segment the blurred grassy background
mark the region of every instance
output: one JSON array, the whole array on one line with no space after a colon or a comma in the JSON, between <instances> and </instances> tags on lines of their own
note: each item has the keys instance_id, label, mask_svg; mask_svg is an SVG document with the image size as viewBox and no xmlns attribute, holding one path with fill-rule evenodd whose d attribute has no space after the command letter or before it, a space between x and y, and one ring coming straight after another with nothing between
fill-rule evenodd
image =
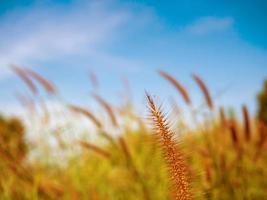
<instances>
[{"instance_id":1,"label":"blurred grassy background","mask_svg":"<svg viewBox=\"0 0 267 200\"><path fill-rule=\"evenodd\" d=\"M170 192L172 187L171 176L165 161L162 147L157 139L149 121L145 118L137 115L131 103L116 108L96 94L94 94L96 100L104 112L97 114L77 105L70 105L62 102L60 113L64 116L62 123L55 126L58 113L51 112L51 108L44 109L40 102L31 102L34 104L25 107L29 120L0 116L0 199L8 200L15 199L51 199L134 200L138 199L151 200L172 199ZM251 117L246 107L242 108L243 118L237 117L234 112L225 112L223 108L215 108L208 96L208 91L201 79L197 81L205 96L207 103L197 110L190 106L185 110L180 110L175 102L167 118L175 135L175 142L180 148L189 167L189 177L193 199L248 200L262 200L267 198L267 155L266 150L267 128L262 117ZM48 95L57 95L53 84L41 76L33 72L27 73L21 68L14 69L35 93L28 79L30 73L43 86ZM32 141L26 137L25 120L36 127L33 131L40 131L41 136L38 140ZM73 124L83 125L83 120L92 122L89 129L77 129ZM177 88L178 82L169 75L168 79ZM263 91L259 98L262 105L266 105ZM183 95L182 88L178 87L178 91ZM38 112L35 107L41 108ZM188 113L190 118L184 116ZM262 112L260 116L266 116ZM44 98L42 103L47 102ZM52 129L50 124L54 124Z\"/></svg>"}]
</instances>

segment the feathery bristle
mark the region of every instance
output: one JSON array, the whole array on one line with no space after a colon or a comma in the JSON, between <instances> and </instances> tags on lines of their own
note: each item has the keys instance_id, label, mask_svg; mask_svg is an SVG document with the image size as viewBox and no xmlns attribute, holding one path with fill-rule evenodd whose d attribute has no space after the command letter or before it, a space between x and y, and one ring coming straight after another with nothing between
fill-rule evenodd
<instances>
[{"instance_id":1,"label":"feathery bristle","mask_svg":"<svg viewBox=\"0 0 267 200\"><path fill-rule=\"evenodd\" d=\"M173 185L173 195L176 200L188 200L192 199L190 192L189 180L188 175L188 168L181 152L178 148L176 144L173 140L174 133L170 130L166 119L161 111L155 104L153 100L150 95L146 94L151 115L154 124L156 129L156 133L159 139L165 155L165 159L169 168L171 178Z\"/></svg>"},{"instance_id":2,"label":"feathery bristle","mask_svg":"<svg viewBox=\"0 0 267 200\"><path fill-rule=\"evenodd\" d=\"M179 83L176 79L169 74L163 71L159 71L159 74L173 85L176 89L181 95L185 102L189 105L191 104L191 100L187 91L183 85Z\"/></svg>"},{"instance_id":3,"label":"feathery bristle","mask_svg":"<svg viewBox=\"0 0 267 200\"><path fill-rule=\"evenodd\" d=\"M98 128L102 128L102 123L97 119L93 113L86 109L79 106L73 105L69 105L68 108L74 112L83 114L84 115L94 123Z\"/></svg>"},{"instance_id":4,"label":"feathery bristle","mask_svg":"<svg viewBox=\"0 0 267 200\"><path fill-rule=\"evenodd\" d=\"M213 109L213 102L211 96L207 87L203 80L198 76L194 74L192 76L193 79L197 84L203 93L207 104L210 109Z\"/></svg>"}]
</instances>

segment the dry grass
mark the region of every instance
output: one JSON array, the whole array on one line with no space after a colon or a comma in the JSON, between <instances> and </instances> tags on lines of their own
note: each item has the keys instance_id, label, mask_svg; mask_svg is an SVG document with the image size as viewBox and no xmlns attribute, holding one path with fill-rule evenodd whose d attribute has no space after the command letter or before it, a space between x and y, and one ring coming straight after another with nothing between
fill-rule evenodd
<instances>
[{"instance_id":1,"label":"dry grass","mask_svg":"<svg viewBox=\"0 0 267 200\"><path fill-rule=\"evenodd\" d=\"M172 76L166 72L162 71L159 71L160 75L172 84L181 95L185 102L189 105L191 104L191 100L189 96L189 94L185 87L180 83Z\"/></svg>"},{"instance_id":2,"label":"dry grass","mask_svg":"<svg viewBox=\"0 0 267 200\"><path fill-rule=\"evenodd\" d=\"M24 68L22 68L16 65L12 64L11 66L10 64L10 67L21 79L28 87L34 95L38 94L38 92L37 88L33 82L29 77L29 76Z\"/></svg>"},{"instance_id":3,"label":"dry grass","mask_svg":"<svg viewBox=\"0 0 267 200\"><path fill-rule=\"evenodd\" d=\"M42 76L36 72L30 69L25 69L25 72L34 79L40 83L42 87L47 91L45 92L52 94L56 94L57 92L57 90L54 84L50 81Z\"/></svg>"},{"instance_id":4,"label":"dry grass","mask_svg":"<svg viewBox=\"0 0 267 200\"><path fill-rule=\"evenodd\" d=\"M173 185L173 195L176 200L188 200L192 199L190 191L190 187L188 173L188 168L185 161L184 157L179 149L177 145L174 141L174 134L169 127L166 119L160 108L156 107L156 106L152 98L147 93L147 98L151 115L155 128L156 133L160 143L164 151L166 161L168 165L171 178Z\"/></svg>"},{"instance_id":5,"label":"dry grass","mask_svg":"<svg viewBox=\"0 0 267 200\"><path fill-rule=\"evenodd\" d=\"M208 89L208 88L204 82L198 75L194 74L192 76L193 79L197 84L203 93L206 101L207 106L211 109L213 109L214 106L212 98Z\"/></svg>"},{"instance_id":6,"label":"dry grass","mask_svg":"<svg viewBox=\"0 0 267 200\"><path fill-rule=\"evenodd\" d=\"M219 110L220 117L220 121L222 125L222 126L226 126L227 122L225 114L225 111L223 107L220 107Z\"/></svg>"},{"instance_id":7,"label":"dry grass","mask_svg":"<svg viewBox=\"0 0 267 200\"><path fill-rule=\"evenodd\" d=\"M252 135L251 130L250 117L248 109L245 105L242 106L243 120L244 128L245 138L248 143L251 139L251 133Z\"/></svg>"},{"instance_id":8,"label":"dry grass","mask_svg":"<svg viewBox=\"0 0 267 200\"><path fill-rule=\"evenodd\" d=\"M44 123L42 116L38 111L29 113L29 118L23 118L27 123L32 125L34 133L41 136L39 140L32 141L24 136L25 131L19 120L9 119L0 116L0 199L6 200L19 199L47 200L45 199L64 200L70 199L79 200L87 199L132 200L170 200L174 199L183 200L195 199L200 200L244 200L265 199L267 195L266 187L267 165L267 130L266 125L250 115L247 107L243 106L242 110L243 118L239 119L237 113L225 114L224 107L217 109L204 82L197 76L193 76L205 97L209 115L200 115L194 112L190 114L203 117L193 127L187 126L188 119L183 117L186 111L181 107L177 113L180 117L170 115L168 120L161 107L156 105L151 96L147 95L148 106L154 130L150 130L142 116L135 115L133 107L121 106L120 110L122 114L117 116L113 106L97 94L93 96L100 107L104 109L109 118L108 123L97 114L81 106L63 103L61 110L57 113L51 112L51 108L42 107L49 95L41 99L36 97L38 91L35 83L40 84L47 93L57 95L55 87L47 79L16 66L11 69L25 82L34 95L33 97L18 93L17 97L22 104L26 106L30 102L38 108L43 108L45 120L47 115L52 123ZM188 106L191 102L187 90L171 75L161 71L161 76L172 84L181 94ZM75 119L67 116L79 114L85 117L97 127L90 128L81 126L77 128ZM92 131L96 132L93 138L88 137ZM171 130L169 121L174 122ZM118 136L112 135L114 130ZM176 106L176 102L171 102Z\"/></svg>"},{"instance_id":9,"label":"dry grass","mask_svg":"<svg viewBox=\"0 0 267 200\"><path fill-rule=\"evenodd\" d=\"M82 114L85 116L95 124L98 128L102 128L102 124L96 117L92 112L85 108L78 106L74 105L70 105L67 107L70 107L68 108L74 112Z\"/></svg>"},{"instance_id":10,"label":"dry grass","mask_svg":"<svg viewBox=\"0 0 267 200\"><path fill-rule=\"evenodd\" d=\"M117 122L115 114L111 105L101 97L99 95L95 94L93 94L93 96L98 103L102 106L107 113L111 122L113 123L111 124L115 127L118 127L118 122Z\"/></svg>"},{"instance_id":11,"label":"dry grass","mask_svg":"<svg viewBox=\"0 0 267 200\"><path fill-rule=\"evenodd\" d=\"M79 141L79 143L82 147L86 149L91 150L105 158L109 159L111 158L111 154L109 153L103 149L93 144L91 144L87 142L83 141Z\"/></svg>"}]
</instances>

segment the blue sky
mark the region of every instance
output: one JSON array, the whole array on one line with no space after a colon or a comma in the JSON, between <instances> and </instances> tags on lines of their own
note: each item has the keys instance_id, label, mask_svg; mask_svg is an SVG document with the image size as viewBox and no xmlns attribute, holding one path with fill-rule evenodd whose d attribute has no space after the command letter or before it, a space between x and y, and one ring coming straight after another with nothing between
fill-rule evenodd
<instances>
[{"instance_id":1,"label":"blue sky","mask_svg":"<svg viewBox=\"0 0 267 200\"><path fill-rule=\"evenodd\" d=\"M15 108L16 102L14 91L28 91L22 83L8 70L8 64L13 63L32 68L55 82L58 86L62 95L67 101L82 104L90 104L91 100L89 94L92 88L88 79L89 71L93 71L99 78L101 94L111 102L118 103L121 99L120 94L124 91L122 79L128 78L135 102L140 105L144 104L144 91L146 90L158 96L164 101L171 95L175 97L178 103L183 105L181 98L168 83L158 76L157 70L161 69L170 73L183 83L188 89L196 105L201 104L201 95L190 77L191 73L197 73L206 81L218 105L234 106L237 110L243 103L249 105L251 111L255 111L255 96L260 89L263 81L267 76L267 12L267 1L225 1L199 0L191 1L179 0L175 1L115 0L89 1L82 0L40 1L25 0L17 1L0 0L0 110L5 111L11 108Z\"/></svg>"}]
</instances>

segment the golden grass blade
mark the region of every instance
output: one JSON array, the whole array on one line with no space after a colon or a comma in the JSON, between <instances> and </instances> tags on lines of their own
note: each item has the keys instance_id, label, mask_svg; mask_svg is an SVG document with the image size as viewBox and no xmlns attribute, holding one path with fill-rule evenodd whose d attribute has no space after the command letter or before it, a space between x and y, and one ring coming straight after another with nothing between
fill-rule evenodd
<instances>
[{"instance_id":1,"label":"golden grass blade","mask_svg":"<svg viewBox=\"0 0 267 200\"><path fill-rule=\"evenodd\" d=\"M132 162L132 159L128 146L123 137L119 137L119 143L125 156L125 157L128 162Z\"/></svg>"},{"instance_id":2,"label":"golden grass blade","mask_svg":"<svg viewBox=\"0 0 267 200\"><path fill-rule=\"evenodd\" d=\"M256 152L254 156L254 161L256 161L260 158L263 153L264 149L265 144L266 146L267 140L267 128L265 124L263 122L259 121L258 124L258 128L257 126L258 130L257 129L258 133L258 137L259 137L256 143L257 146L255 147L257 148Z\"/></svg>"},{"instance_id":3,"label":"golden grass blade","mask_svg":"<svg viewBox=\"0 0 267 200\"><path fill-rule=\"evenodd\" d=\"M95 94L93 94L93 96L98 103L105 109L114 127L118 127L118 124L116 119L115 114L113 111L112 106L101 97L99 95Z\"/></svg>"},{"instance_id":4,"label":"golden grass blade","mask_svg":"<svg viewBox=\"0 0 267 200\"><path fill-rule=\"evenodd\" d=\"M262 122L260 122L259 125L258 129L259 135L259 139L257 143L259 144L257 146L260 148L262 148L267 140L267 129L266 125Z\"/></svg>"},{"instance_id":5,"label":"golden grass blade","mask_svg":"<svg viewBox=\"0 0 267 200\"><path fill-rule=\"evenodd\" d=\"M244 128L245 137L246 141L250 141L251 137L251 129L250 118L248 108L244 105L243 104L242 108Z\"/></svg>"},{"instance_id":6,"label":"golden grass blade","mask_svg":"<svg viewBox=\"0 0 267 200\"><path fill-rule=\"evenodd\" d=\"M123 153L124 154L128 164L131 168L135 177L138 178L140 175L136 168L134 164L133 159L130 152L129 148L126 142L122 136L120 137L119 138L119 143L122 149Z\"/></svg>"},{"instance_id":7,"label":"golden grass blade","mask_svg":"<svg viewBox=\"0 0 267 200\"><path fill-rule=\"evenodd\" d=\"M102 130L99 134L113 145L117 147L116 141L114 140L113 136Z\"/></svg>"},{"instance_id":8,"label":"golden grass blade","mask_svg":"<svg viewBox=\"0 0 267 200\"><path fill-rule=\"evenodd\" d=\"M190 191L189 180L188 176L189 172L188 166L187 166L182 154L173 139L174 133L170 130L167 122L165 117L159 108L155 104L153 100L147 93L146 96L148 101L149 109L154 126L155 126L156 134L159 139L161 145L163 149L165 155L165 159L169 168L171 178L173 185L173 195L176 200L188 200L192 199Z\"/></svg>"},{"instance_id":9,"label":"golden grass blade","mask_svg":"<svg viewBox=\"0 0 267 200\"><path fill-rule=\"evenodd\" d=\"M140 182L143 191L144 197L145 200L149 200L151 199L146 185L134 162L133 158L131 154L128 146L126 142L122 136L120 137L119 138L119 143L122 149L122 151L125 156L127 163L128 166L130 170L133 174L136 180Z\"/></svg>"},{"instance_id":10,"label":"golden grass blade","mask_svg":"<svg viewBox=\"0 0 267 200\"><path fill-rule=\"evenodd\" d=\"M111 157L110 153L101 148L97 146L84 141L79 141L79 143L83 148L91 150L105 158L110 159Z\"/></svg>"},{"instance_id":11,"label":"golden grass blade","mask_svg":"<svg viewBox=\"0 0 267 200\"><path fill-rule=\"evenodd\" d=\"M190 105L191 104L191 100L189 96L188 92L185 87L181 84L173 77L169 74L163 71L159 71L159 74L165 79L171 83L181 95L184 100L186 103L186 104Z\"/></svg>"},{"instance_id":12,"label":"golden grass blade","mask_svg":"<svg viewBox=\"0 0 267 200\"><path fill-rule=\"evenodd\" d=\"M36 94L37 96L38 92L37 88L32 81L28 76L26 70L16 65L12 64L11 66L10 64L10 69L11 67L12 71L16 73L20 78L28 87L35 96Z\"/></svg>"},{"instance_id":13,"label":"golden grass blade","mask_svg":"<svg viewBox=\"0 0 267 200\"><path fill-rule=\"evenodd\" d=\"M233 119L228 123L230 124L228 124L231 135L232 143L233 141L234 146L238 148L239 142L237 127L236 121Z\"/></svg>"},{"instance_id":14,"label":"golden grass blade","mask_svg":"<svg viewBox=\"0 0 267 200\"><path fill-rule=\"evenodd\" d=\"M38 193L46 199L58 199L62 198L63 194L67 191L64 191L63 185L60 184L56 181L52 181L48 179L44 179L39 182L37 186Z\"/></svg>"},{"instance_id":15,"label":"golden grass blade","mask_svg":"<svg viewBox=\"0 0 267 200\"><path fill-rule=\"evenodd\" d=\"M220 116L220 120L221 124L223 127L227 124L226 119L225 112L223 107L220 107L219 112Z\"/></svg>"},{"instance_id":16,"label":"golden grass blade","mask_svg":"<svg viewBox=\"0 0 267 200\"><path fill-rule=\"evenodd\" d=\"M93 113L86 109L75 105L68 105L68 107L71 111L82 114L92 121L98 128L102 128L102 122L101 124L100 120L97 119Z\"/></svg>"},{"instance_id":17,"label":"golden grass blade","mask_svg":"<svg viewBox=\"0 0 267 200\"><path fill-rule=\"evenodd\" d=\"M205 178L208 183L211 183L212 181L212 171L211 173L212 169L210 165L207 161L204 161L203 165L204 165Z\"/></svg>"},{"instance_id":18,"label":"golden grass blade","mask_svg":"<svg viewBox=\"0 0 267 200\"><path fill-rule=\"evenodd\" d=\"M207 104L210 109L213 109L214 106L212 98L208 89L206 85L202 79L197 75L193 74L192 77L193 79L197 84L203 93L205 98L205 100Z\"/></svg>"}]
</instances>

